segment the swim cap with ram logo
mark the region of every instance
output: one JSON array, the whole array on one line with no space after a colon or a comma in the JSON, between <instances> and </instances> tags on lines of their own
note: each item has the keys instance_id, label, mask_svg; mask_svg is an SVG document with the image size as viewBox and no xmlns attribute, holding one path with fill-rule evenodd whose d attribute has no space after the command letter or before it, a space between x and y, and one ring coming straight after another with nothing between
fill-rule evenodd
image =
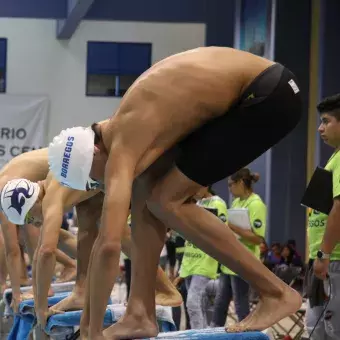
<instances>
[{"instance_id":1,"label":"swim cap with ram logo","mask_svg":"<svg viewBox=\"0 0 340 340\"><path fill-rule=\"evenodd\" d=\"M93 181L89 175L93 161L94 151L94 133L91 128L77 127L73 127L62 131L59 135L54 138L48 149L49 168L54 176L62 185L79 190L84 190L94 189Z\"/></svg>"},{"instance_id":2,"label":"swim cap with ram logo","mask_svg":"<svg viewBox=\"0 0 340 340\"><path fill-rule=\"evenodd\" d=\"M3 212L11 223L19 225L23 225L26 224L26 217L29 211L34 205L39 197L40 187L38 183L32 182L26 179L13 179L15 180L8 181L2 190L0 196L1 204L1 208Z\"/></svg>"}]
</instances>

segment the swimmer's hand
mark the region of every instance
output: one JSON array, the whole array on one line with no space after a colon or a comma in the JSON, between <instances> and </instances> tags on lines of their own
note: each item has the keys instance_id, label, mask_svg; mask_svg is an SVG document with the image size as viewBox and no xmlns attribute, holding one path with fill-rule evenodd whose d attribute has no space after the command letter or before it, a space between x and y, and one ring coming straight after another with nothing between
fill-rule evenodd
<instances>
[{"instance_id":1,"label":"swimmer's hand","mask_svg":"<svg viewBox=\"0 0 340 340\"><path fill-rule=\"evenodd\" d=\"M47 321L48 318L53 315L66 313L63 311L61 311L53 308L53 306L46 310L40 309L39 308L36 312L37 319L38 325L40 325L43 330L46 327Z\"/></svg>"}]
</instances>

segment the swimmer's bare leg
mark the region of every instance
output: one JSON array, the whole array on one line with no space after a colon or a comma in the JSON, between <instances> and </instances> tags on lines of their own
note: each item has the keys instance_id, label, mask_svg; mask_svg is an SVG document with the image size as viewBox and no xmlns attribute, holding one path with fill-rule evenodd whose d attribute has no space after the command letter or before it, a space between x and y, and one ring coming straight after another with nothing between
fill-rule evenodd
<instances>
[{"instance_id":1,"label":"swimmer's bare leg","mask_svg":"<svg viewBox=\"0 0 340 340\"><path fill-rule=\"evenodd\" d=\"M91 287L90 282L91 284L91 280L87 279L85 283L85 298L83 311L80 322L80 331L81 339L84 340L88 340L89 338L89 334L90 318L91 314L90 313ZM97 246L97 238L92 248L92 249L88 265L88 273L90 273L92 267L93 259Z\"/></svg>"},{"instance_id":2,"label":"swimmer's bare leg","mask_svg":"<svg viewBox=\"0 0 340 340\"><path fill-rule=\"evenodd\" d=\"M73 255L77 257L77 273L75 285L70 295L52 307L55 309L62 311L81 310L84 308L85 300L85 294L86 278L92 247L98 235L98 231L97 222L100 217L103 200L103 195L101 193L77 205L77 215L79 227L77 238L77 248ZM73 244L73 240L68 239L68 235L64 234L60 243L65 242L67 247L63 244L64 249L69 248L68 251L73 251L74 246Z\"/></svg>"},{"instance_id":3,"label":"swimmer's bare leg","mask_svg":"<svg viewBox=\"0 0 340 340\"><path fill-rule=\"evenodd\" d=\"M130 295L125 315L115 324L107 329L103 333L107 339L127 339L148 338L156 336L158 332L155 309L155 280L161 251L165 241L166 230L165 226L154 218L150 213L146 207L146 200L149 193L148 187L143 185L142 180L136 180L134 184L132 196L132 250L131 254L132 266L132 275Z\"/></svg>"},{"instance_id":4,"label":"swimmer's bare leg","mask_svg":"<svg viewBox=\"0 0 340 340\"><path fill-rule=\"evenodd\" d=\"M172 283L169 278L159 265L158 267L156 279L156 289L155 291L156 295L155 299L156 305L176 307L181 305L183 301L180 293ZM122 239L121 243L122 247L122 251L126 256L131 257L131 250L132 246L131 235L131 230L127 224L124 230Z\"/></svg>"},{"instance_id":5,"label":"swimmer's bare leg","mask_svg":"<svg viewBox=\"0 0 340 340\"><path fill-rule=\"evenodd\" d=\"M188 201L201 187L201 186L189 179L175 167L155 187L152 198L147 204L152 213L170 228L180 232L185 238L191 241L208 254L237 273L252 285L259 293L261 301L252 315L247 320L236 325L232 330L242 331L253 330L263 330L289 315L296 312L301 306L301 296L277 277L249 252L244 247L236 238L231 230L224 225L216 216Z\"/></svg>"},{"instance_id":6,"label":"swimmer's bare leg","mask_svg":"<svg viewBox=\"0 0 340 340\"><path fill-rule=\"evenodd\" d=\"M98 234L98 229L97 222L100 217L101 213L104 195L100 193L88 200L77 205L77 214L79 226L77 250L77 286L72 293L75 295L78 301L83 300L83 311L80 322L81 340L89 340L90 307L90 280L87 279L87 274L91 269L94 251ZM73 307L70 304L69 307Z\"/></svg>"}]
</instances>

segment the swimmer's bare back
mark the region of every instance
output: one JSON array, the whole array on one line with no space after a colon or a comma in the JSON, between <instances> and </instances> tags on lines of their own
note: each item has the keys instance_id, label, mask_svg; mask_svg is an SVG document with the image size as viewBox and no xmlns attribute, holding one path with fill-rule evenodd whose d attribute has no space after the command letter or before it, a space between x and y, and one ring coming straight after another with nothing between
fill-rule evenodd
<instances>
[{"instance_id":1,"label":"swimmer's bare back","mask_svg":"<svg viewBox=\"0 0 340 340\"><path fill-rule=\"evenodd\" d=\"M47 175L49 170L48 159L48 149L44 148L24 153L17 156L8 162L2 169L0 173L0 189L10 180L18 178L24 178L34 182L40 181L45 179Z\"/></svg>"},{"instance_id":2,"label":"swimmer's bare back","mask_svg":"<svg viewBox=\"0 0 340 340\"><path fill-rule=\"evenodd\" d=\"M125 95L117 112L107 123L103 123L101 130L103 141L107 151L115 147L128 150L135 161L135 177L139 176L162 154L178 142L181 138L206 122L226 113L231 106L238 100L250 83L263 71L275 63L274 62L243 51L220 47L205 47L181 53L165 59L156 64L138 78Z\"/></svg>"}]
</instances>

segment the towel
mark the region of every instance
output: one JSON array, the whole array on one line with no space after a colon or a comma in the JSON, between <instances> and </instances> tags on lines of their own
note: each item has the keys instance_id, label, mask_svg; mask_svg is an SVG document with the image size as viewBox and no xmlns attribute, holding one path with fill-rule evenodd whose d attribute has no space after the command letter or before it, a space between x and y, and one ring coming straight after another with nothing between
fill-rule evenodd
<instances>
[{"instance_id":1,"label":"towel","mask_svg":"<svg viewBox=\"0 0 340 340\"><path fill-rule=\"evenodd\" d=\"M19 313L14 316L13 325L9 334L8 340L24 340L29 339L30 333L34 326L36 320L34 310L34 300L26 300L20 303L19 308ZM53 297L48 298L48 305L51 306L57 303L69 295L71 293L62 293L54 295Z\"/></svg>"},{"instance_id":2,"label":"towel","mask_svg":"<svg viewBox=\"0 0 340 340\"><path fill-rule=\"evenodd\" d=\"M49 319L45 329L45 332L51 336L65 336L70 334L70 329L74 327L79 326L82 313L82 311L72 311L62 314L52 315ZM160 329L163 331L175 331L176 329L173 321L171 315L171 308L169 307L156 306L156 311L157 319L160 325ZM122 304L116 304L112 305L108 305L106 311L104 318L103 325L105 327L107 327L118 321L117 320L125 313L126 306Z\"/></svg>"},{"instance_id":3,"label":"towel","mask_svg":"<svg viewBox=\"0 0 340 340\"><path fill-rule=\"evenodd\" d=\"M10 306L12 299L12 289L6 289L3 294L3 300L5 303L5 307L4 316L8 316L13 315L13 312ZM68 292L72 291L73 288L75 283L74 281L70 282L53 284L51 286L54 291L55 294L59 293ZM30 287L23 287L19 290L23 293L32 290L32 286L28 286Z\"/></svg>"}]
</instances>

